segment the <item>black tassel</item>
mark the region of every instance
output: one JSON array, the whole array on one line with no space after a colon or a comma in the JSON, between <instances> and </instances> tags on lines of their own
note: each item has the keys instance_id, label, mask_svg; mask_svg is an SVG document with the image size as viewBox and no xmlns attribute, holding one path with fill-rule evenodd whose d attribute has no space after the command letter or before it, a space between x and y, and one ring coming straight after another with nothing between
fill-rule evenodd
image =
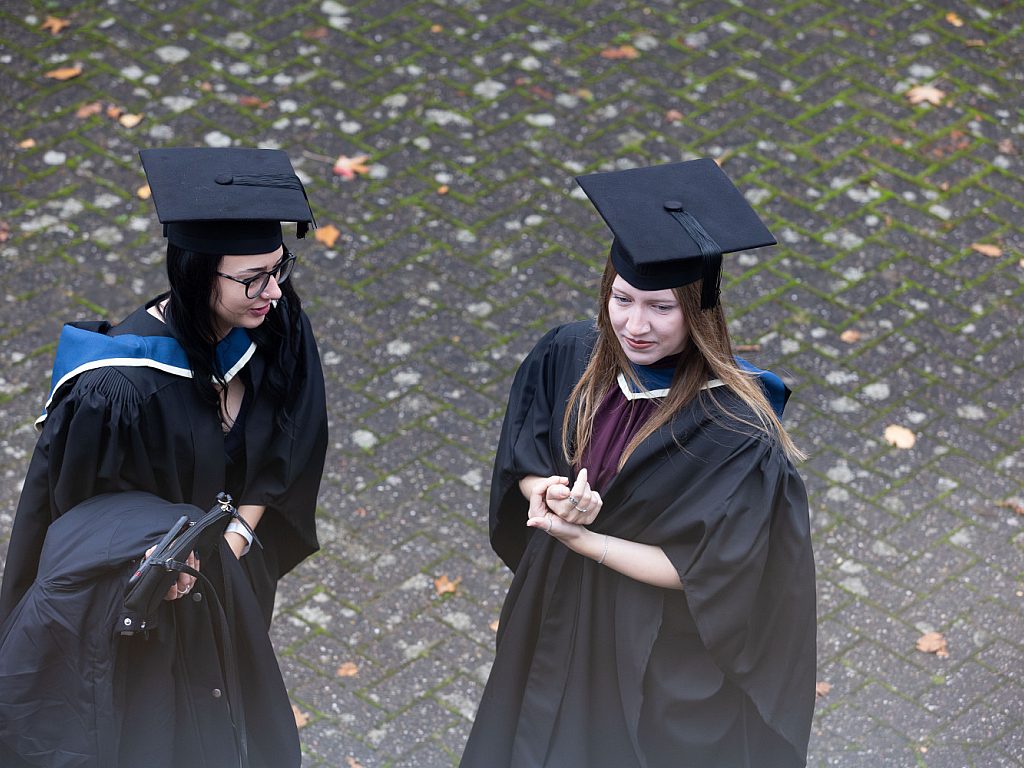
<instances>
[{"instance_id":1,"label":"black tassel","mask_svg":"<svg viewBox=\"0 0 1024 768\"><path fill-rule=\"evenodd\" d=\"M702 259L702 276L701 309L708 310L717 306L719 299L721 276L722 254L721 248L694 216L681 208L668 211L680 224L697 245L701 253Z\"/></svg>"}]
</instances>

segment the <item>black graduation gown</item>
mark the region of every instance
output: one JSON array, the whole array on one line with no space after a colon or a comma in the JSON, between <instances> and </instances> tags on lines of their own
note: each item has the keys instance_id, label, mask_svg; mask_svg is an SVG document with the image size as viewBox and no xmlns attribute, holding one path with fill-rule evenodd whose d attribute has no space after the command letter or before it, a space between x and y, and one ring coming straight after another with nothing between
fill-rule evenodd
<instances>
[{"instance_id":1,"label":"black graduation gown","mask_svg":"<svg viewBox=\"0 0 1024 768\"><path fill-rule=\"evenodd\" d=\"M604 491L602 511L591 530L663 548L685 584L682 592L645 585L577 554L543 532L525 527L528 507L517 486L524 475L572 475L560 448L562 420L568 397L588 361L597 332L591 322L558 327L544 336L521 366L514 380L497 451L491 489L490 520L492 547L516 573L502 610L494 663L462 761L462 768L651 768L693 766L703 768L785 768L805 765L815 685L815 592L806 497L802 481L782 452L715 406L715 400L734 413L748 413L739 399L723 387L702 395L667 426L642 443Z\"/></svg>"},{"instance_id":2,"label":"black graduation gown","mask_svg":"<svg viewBox=\"0 0 1024 768\"><path fill-rule=\"evenodd\" d=\"M231 596L232 646L239 664L252 766L298 766L301 758L295 724L275 656L267 635L278 579L316 549L315 504L326 451L327 427L323 377L312 329L304 315L295 347L297 354L292 424L280 425L276 417L280 406L263 384L266 362L257 350L241 371L251 398L246 419L244 487L226 487L224 439L216 406L202 401L190 379L148 367L103 367L83 373L55 393L31 461L14 522L0 597L0 623L10 615L36 578L47 526L80 502L103 493L133 490L147 491L168 501L209 509L219 491L230 491L237 504L261 504L267 507L256 532L264 544L237 561L222 540L219 553L203 562L201 569ZM118 706L132 719L121 735L121 756L133 756L148 743L168 747L146 753L146 764L219 768L237 764L221 668L211 632L212 618L206 600L182 599L166 604L158 630L121 641L117 662L125 686ZM101 328L110 335L169 336L168 328L142 307L117 326ZM146 667L153 674L142 682L132 671Z\"/></svg>"}]
</instances>

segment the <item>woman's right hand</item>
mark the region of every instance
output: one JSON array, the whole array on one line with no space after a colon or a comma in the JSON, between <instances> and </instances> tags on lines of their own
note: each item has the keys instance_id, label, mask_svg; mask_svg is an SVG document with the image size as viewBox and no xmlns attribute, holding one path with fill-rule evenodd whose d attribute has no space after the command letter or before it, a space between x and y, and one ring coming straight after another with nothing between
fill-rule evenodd
<instances>
[{"instance_id":1,"label":"woman's right hand","mask_svg":"<svg viewBox=\"0 0 1024 768\"><path fill-rule=\"evenodd\" d=\"M178 599L188 594L193 588L196 578L186 573L179 573L177 579L168 590L163 600L172 601ZM198 571L200 567L200 563L194 552L191 552L186 560L186 564ZM147 550L144 557L148 557L154 550L155 546Z\"/></svg>"},{"instance_id":2,"label":"woman's right hand","mask_svg":"<svg viewBox=\"0 0 1024 768\"><path fill-rule=\"evenodd\" d=\"M531 475L522 478L519 482L519 487L523 496L529 501L528 518L542 517L552 511L547 505L545 499L547 490L554 485L564 484L568 483L568 478L563 476L554 476L544 477Z\"/></svg>"},{"instance_id":3,"label":"woman's right hand","mask_svg":"<svg viewBox=\"0 0 1024 768\"><path fill-rule=\"evenodd\" d=\"M599 493L589 486L587 468L582 468L578 474L573 487L569 489L566 478L562 483L548 485L545 492L545 503L547 508L566 522L579 525L588 525L596 519L603 505L603 501Z\"/></svg>"}]
</instances>

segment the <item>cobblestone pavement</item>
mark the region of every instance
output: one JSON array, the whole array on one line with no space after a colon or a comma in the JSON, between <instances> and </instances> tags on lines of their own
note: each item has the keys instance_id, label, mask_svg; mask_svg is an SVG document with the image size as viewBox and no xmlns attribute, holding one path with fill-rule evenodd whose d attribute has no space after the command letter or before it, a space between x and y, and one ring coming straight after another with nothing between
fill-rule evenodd
<instances>
[{"instance_id":1,"label":"cobblestone pavement","mask_svg":"<svg viewBox=\"0 0 1024 768\"><path fill-rule=\"evenodd\" d=\"M711 155L719 159L776 232L780 247L729 258L725 290L736 342L756 348L748 356L785 374L796 390L787 424L811 457L803 468L812 496L819 583L819 679L832 687L819 701L811 745L811 766L1024 766L1024 484L1024 333L1024 188L1021 171L1024 142L1024 5L1017 0L716 2L602 1L320 2L271 0L51 2L6 1L0 10L2 306L0 310L0 542L7 538L61 321L122 315L163 286L162 240L135 151L155 145L257 145L286 148L302 173L321 225L339 229L337 242L293 242L301 261L296 276L318 330L328 379L333 441L321 497L322 552L284 580L273 635L299 717L307 766L449 766L457 763L493 652L493 629L509 577L487 547L485 500L492 452L511 374L537 337L554 323L588 316L609 236L571 180L576 173ZM945 635L949 657L917 651L917 639L931 630ZM331 173L341 154L368 159L353 181ZM913 431L914 447L897 449L884 439L892 424Z\"/></svg>"}]
</instances>

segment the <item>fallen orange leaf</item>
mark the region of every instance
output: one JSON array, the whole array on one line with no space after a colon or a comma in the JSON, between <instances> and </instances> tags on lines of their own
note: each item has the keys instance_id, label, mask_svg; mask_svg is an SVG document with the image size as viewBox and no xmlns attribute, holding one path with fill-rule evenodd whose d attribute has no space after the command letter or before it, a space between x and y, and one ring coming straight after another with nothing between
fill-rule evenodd
<instances>
[{"instance_id":1,"label":"fallen orange leaf","mask_svg":"<svg viewBox=\"0 0 1024 768\"><path fill-rule=\"evenodd\" d=\"M347 768L363 768L363 765L355 758L351 756L346 757Z\"/></svg>"},{"instance_id":2,"label":"fallen orange leaf","mask_svg":"<svg viewBox=\"0 0 1024 768\"><path fill-rule=\"evenodd\" d=\"M906 96L911 104L915 105L927 102L933 105L940 106L947 93L931 85L919 85L911 88L906 92Z\"/></svg>"},{"instance_id":3,"label":"fallen orange leaf","mask_svg":"<svg viewBox=\"0 0 1024 768\"><path fill-rule=\"evenodd\" d=\"M328 224L323 226L318 227L315 231L315 239L324 244L329 248L333 247L341 233L339 229L332 225Z\"/></svg>"},{"instance_id":4,"label":"fallen orange leaf","mask_svg":"<svg viewBox=\"0 0 1024 768\"><path fill-rule=\"evenodd\" d=\"M854 329L848 329L840 334L840 340L848 344L853 344L860 340L862 336L861 331Z\"/></svg>"},{"instance_id":5,"label":"fallen orange leaf","mask_svg":"<svg viewBox=\"0 0 1024 768\"><path fill-rule=\"evenodd\" d=\"M890 425L885 429L884 438L887 442L896 447L902 449L908 449L913 447L916 442L916 436L912 431L905 427L898 425Z\"/></svg>"},{"instance_id":6,"label":"fallen orange leaf","mask_svg":"<svg viewBox=\"0 0 1024 768\"><path fill-rule=\"evenodd\" d=\"M19 148L26 149L32 148L36 145L36 141L32 138L27 138L18 143Z\"/></svg>"},{"instance_id":7,"label":"fallen orange leaf","mask_svg":"<svg viewBox=\"0 0 1024 768\"><path fill-rule=\"evenodd\" d=\"M242 96L238 98L238 103L243 106L251 107L255 107L259 109L264 109L270 105L270 102L261 99L255 96Z\"/></svg>"},{"instance_id":8,"label":"fallen orange leaf","mask_svg":"<svg viewBox=\"0 0 1024 768\"><path fill-rule=\"evenodd\" d=\"M136 190L136 194L140 199L147 200L151 197L151 190L148 184L144 184Z\"/></svg>"},{"instance_id":9,"label":"fallen orange leaf","mask_svg":"<svg viewBox=\"0 0 1024 768\"><path fill-rule=\"evenodd\" d=\"M991 244L979 243L975 242L970 245L970 248L985 256L993 258L998 258L1003 255L1003 251L999 246Z\"/></svg>"},{"instance_id":10,"label":"fallen orange leaf","mask_svg":"<svg viewBox=\"0 0 1024 768\"><path fill-rule=\"evenodd\" d=\"M365 174L369 172L369 168L366 164L369 158L365 155L356 156L351 158L345 155L340 155L335 162L333 168L333 173L342 177L347 180L355 179L356 174Z\"/></svg>"},{"instance_id":11,"label":"fallen orange leaf","mask_svg":"<svg viewBox=\"0 0 1024 768\"><path fill-rule=\"evenodd\" d=\"M5 221L0 221L0 243L4 243L9 239L10 233L10 225Z\"/></svg>"},{"instance_id":12,"label":"fallen orange leaf","mask_svg":"<svg viewBox=\"0 0 1024 768\"><path fill-rule=\"evenodd\" d=\"M456 592L458 585L461 581L461 577L456 578L453 582L447 575L443 575L433 581L437 595L449 594L448 593L454 594Z\"/></svg>"},{"instance_id":13,"label":"fallen orange leaf","mask_svg":"<svg viewBox=\"0 0 1024 768\"><path fill-rule=\"evenodd\" d=\"M82 72L82 68L79 64L74 66L58 68L45 73L45 77L60 81L64 81L78 77Z\"/></svg>"},{"instance_id":14,"label":"fallen orange leaf","mask_svg":"<svg viewBox=\"0 0 1024 768\"><path fill-rule=\"evenodd\" d=\"M300 729L309 723L310 717L307 713L302 712L296 704L292 704L292 709L296 727Z\"/></svg>"},{"instance_id":15,"label":"fallen orange leaf","mask_svg":"<svg viewBox=\"0 0 1024 768\"><path fill-rule=\"evenodd\" d=\"M1013 499L1007 499L996 503L996 507L1011 509L1017 516L1024 516L1024 503Z\"/></svg>"},{"instance_id":16,"label":"fallen orange leaf","mask_svg":"<svg viewBox=\"0 0 1024 768\"><path fill-rule=\"evenodd\" d=\"M64 29L70 25L70 21L54 16L47 16L46 20L41 24L41 29L49 31L52 35L56 36Z\"/></svg>"},{"instance_id":17,"label":"fallen orange leaf","mask_svg":"<svg viewBox=\"0 0 1024 768\"><path fill-rule=\"evenodd\" d=\"M921 636L916 643L916 648L920 651L927 653L932 653L941 658L946 658L949 656L947 642L943 635L938 632L930 632Z\"/></svg>"},{"instance_id":18,"label":"fallen orange leaf","mask_svg":"<svg viewBox=\"0 0 1024 768\"><path fill-rule=\"evenodd\" d=\"M102 109L102 104L97 101L81 105L76 111L75 116L78 118L83 119L98 114Z\"/></svg>"},{"instance_id":19,"label":"fallen orange leaf","mask_svg":"<svg viewBox=\"0 0 1024 768\"><path fill-rule=\"evenodd\" d=\"M500 621L496 620L489 624L489 626L492 631L496 633L498 630L499 626L499 622Z\"/></svg>"},{"instance_id":20,"label":"fallen orange leaf","mask_svg":"<svg viewBox=\"0 0 1024 768\"><path fill-rule=\"evenodd\" d=\"M327 37L329 31L327 27L319 26L303 30L302 35L305 39L316 40L321 40Z\"/></svg>"},{"instance_id":21,"label":"fallen orange leaf","mask_svg":"<svg viewBox=\"0 0 1024 768\"><path fill-rule=\"evenodd\" d=\"M670 109L665 114L665 119L670 122L678 122L683 121L684 117L683 113L675 109Z\"/></svg>"},{"instance_id":22,"label":"fallen orange leaf","mask_svg":"<svg viewBox=\"0 0 1024 768\"><path fill-rule=\"evenodd\" d=\"M757 352L761 351L761 344L738 344L734 346L734 352Z\"/></svg>"},{"instance_id":23,"label":"fallen orange leaf","mask_svg":"<svg viewBox=\"0 0 1024 768\"><path fill-rule=\"evenodd\" d=\"M824 697L831 691L832 685L825 681L820 681L816 683L815 690L816 698Z\"/></svg>"},{"instance_id":24,"label":"fallen orange leaf","mask_svg":"<svg viewBox=\"0 0 1024 768\"><path fill-rule=\"evenodd\" d=\"M124 114L124 110L116 105L112 104L107 107L105 112L106 116L112 119L118 119Z\"/></svg>"},{"instance_id":25,"label":"fallen orange leaf","mask_svg":"<svg viewBox=\"0 0 1024 768\"><path fill-rule=\"evenodd\" d=\"M954 12L948 12L945 17L945 19L950 25L958 28L963 26L964 22L960 16Z\"/></svg>"},{"instance_id":26,"label":"fallen orange leaf","mask_svg":"<svg viewBox=\"0 0 1024 768\"><path fill-rule=\"evenodd\" d=\"M442 195L447 195L450 190L449 185L441 185L436 189L437 194Z\"/></svg>"},{"instance_id":27,"label":"fallen orange leaf","mask_svg":"<svg viewBox=\"0 0 1024 768\"><path fill-rule=\"evenodd\" d=\"M144 115L140 114L125 113L118 117L118 122L123 126L127 128L132 128L136 126L144 119Z\"/></svg>"},{"instance_id":28,"label":"fallen orange leaf","mask_svg":"<svg viewBox=\"0 0 1024 768\"><path fill-rule=\"evenodd\" d=\"M976 38L972 38L964 41L964 45L967 47L984 47L986 44L985 40Z\"/></svg>"},{"instance_id":29,"label":"fallen orange leaf","mask_svg":"<svg viewBox=\"0 0 1024 768\"><path fill-rule=\"evenodd\" d=\"M339 677L352 677L358 675L358 668L356 664L352 662L345 662L337 669L336 674Z\"/></svg>"},{"instance_id":30,"label":"fallen orange leaf","mask_svg":"<svg viewBox=\"0 0 1024 768\"><path fill-rule=\"evenodd\" d=\"M439 33L443 30L443 26L440 24L433 24L429 30L433 33Z\"/></svg>"},{"instance_id":31,"label":"fallen orange leaf","mask_svg":"<svg viewBox=\"0 0 1024 768\"><path fill-rule=\"evenodd\" d=\"M639 53L635 47L631 45L624 45L616 47L612 47L602 50L600 54L603 58L614 60L625 59L630 60L638 58Z\"/></svg>"}]
</instances>

